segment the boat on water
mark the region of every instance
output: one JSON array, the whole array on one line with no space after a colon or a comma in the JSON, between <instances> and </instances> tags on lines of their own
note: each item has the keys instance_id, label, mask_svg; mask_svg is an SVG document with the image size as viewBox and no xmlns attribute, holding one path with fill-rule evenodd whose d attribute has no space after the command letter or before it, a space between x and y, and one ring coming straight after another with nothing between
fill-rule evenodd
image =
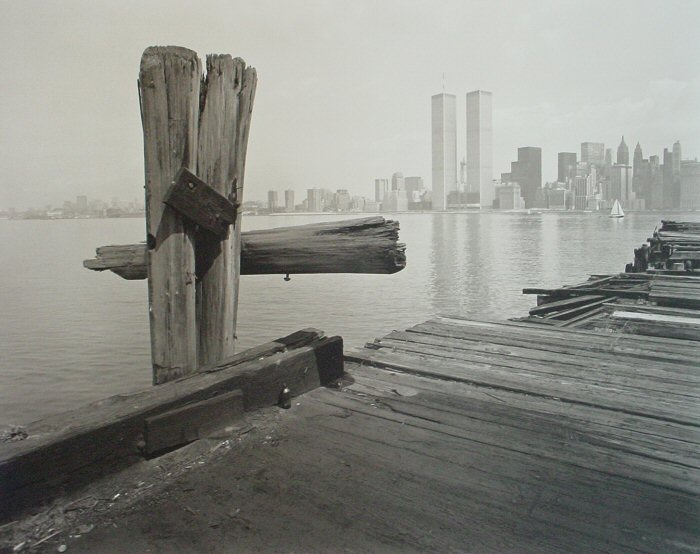
<instances>
[{"instance_id":1,"label":"boat on water","mask_svg":"<svg viewBox=\"0 0 700 554\"><path fill-rule=\"evenodd\" d=\"M616 199L611 210L609 217L614 218L621 218L625 215L619 200Z\"/></svg>"}]
</instances>

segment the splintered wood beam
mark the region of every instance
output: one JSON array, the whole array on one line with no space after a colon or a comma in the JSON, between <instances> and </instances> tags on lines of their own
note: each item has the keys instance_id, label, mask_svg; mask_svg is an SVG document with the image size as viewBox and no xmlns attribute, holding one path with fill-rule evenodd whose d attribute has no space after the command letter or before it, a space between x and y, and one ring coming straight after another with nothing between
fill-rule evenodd
<instances>
[{"instance_id":1,"label":"splintered wood beam","mask_svg":"<svg viewBox=\"0 0 700 554\"><path fill-rule=\"evenodd\" d=\"M208 55L206 62L207 73L202 82L198 144L197 175L217 193L233 205L242 203L246 154L257 79L256 71L239 58L233 58L229 55ZM233 209L232 225L218 241L202 231L196 237L198 359L199 365L213 363L234 353L240 269L241 226L240 211Z\"/></svg>"},{"instance_id":2,"label":"splintered wood beam","mask_svg":"<svg viewBox=\"0 0 700 554\"><path fill-rule=\"evenodd\" d=\"M356 273L389 274L402 270L406 266L405 245L398 242L399 223L378 216L359 219L245 232L241 234L241 275L321 273ZM146 279L146 268L145 264L146 244L104 246L97 248L95 258L83 261L84 267L97 271L110 270L128 280Z\"/></svg>"}]
</instances>

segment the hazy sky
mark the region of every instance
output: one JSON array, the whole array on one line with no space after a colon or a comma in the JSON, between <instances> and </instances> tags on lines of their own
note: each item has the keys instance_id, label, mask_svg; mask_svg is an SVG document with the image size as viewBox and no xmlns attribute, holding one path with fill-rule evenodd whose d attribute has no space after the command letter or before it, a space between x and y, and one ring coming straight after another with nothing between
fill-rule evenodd
<instances>
[{"instance_id":1,"label":"hazy sky","mask_svg":"<svg viewBox=\"0 0 700 554\"><path fill-rule=\"evenodd\" d=\"M639 140L646 154L662 154L663 148L680 139L684 158L700 156L700 1L482 1L260 1L52 1L2 0L1 71L0 208L57 205L80 194L106 199L117 196L126 201L143 196L143 149L136 83L141 53L149 45L182 45L197 51L202 58L208 53L230 53L257 67L259 79L248 156L245 199L264 199L268 189L295 188L298 202L310 187L347 188L356 194L373 195L373 179L401 171L406 175L422 175L430 188L430 96L441 91L444 72L447 91L458 95L458 157L465 151L465 93L478 88L494 92L494 177L507 170L518 146L542 146L544 180L555 180L557 151L579 151L581 141L597 141L616 148L623 133L631 151Z\"/></svg>"}]
</instances>

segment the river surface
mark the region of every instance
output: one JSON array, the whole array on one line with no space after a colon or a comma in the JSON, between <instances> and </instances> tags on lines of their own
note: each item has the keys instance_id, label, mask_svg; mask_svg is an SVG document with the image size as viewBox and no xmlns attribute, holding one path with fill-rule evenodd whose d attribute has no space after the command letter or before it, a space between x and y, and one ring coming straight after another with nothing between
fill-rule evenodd
<instances>
[{"instance_id":1,"label":"river surface","mask_svg":"<svg viewBox=\"0 0 700 554\"><path fill-rule=\"evenodd\" d=\"M622 219L610 219L601 213L477 213L395 214L401 225L400 240L407 244L407 269L394 275L296 275L287 283L282 276L244 276L241 280L238 333L242 349L312 326L344 337L346 346L357 346L396 329L404 329L438 314L459 314L475 318L501 319L525 315L537 299L521 294L522 288L579 283L591 273L620 272L633 257L633 249L644 242L662 218L700 222L700 214L631 213ZM42 221L0 220L0 258L3 268L0 279L0 423L24 423L115 394L131 392L151 385L146 281L125 281L110 272L96 273L82 268L82 260L93 256L97 245L135 243L144 239L144 222L140 219L87 219ZM244 231L349 218L349 215L244 216Z\"/></svg>"}]
</instances>

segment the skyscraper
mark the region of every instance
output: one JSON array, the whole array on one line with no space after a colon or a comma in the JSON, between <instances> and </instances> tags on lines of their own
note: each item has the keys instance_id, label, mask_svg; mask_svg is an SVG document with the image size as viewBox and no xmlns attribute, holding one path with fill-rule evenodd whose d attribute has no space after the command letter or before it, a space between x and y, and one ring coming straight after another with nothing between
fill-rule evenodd
<instances>
[{"instance_id":1,"label":"skyscraper","mask_svg":"<svg viewBox=\"0 0 700 554\"><path fill-rule=\"evenodd\" d=\"M617 149L617 164L620 165L625 165L625 166L629 165L629 150L624 140L624 136L622 136L621 142Z\"/></svg>"},{"instance_id":2,"label":"skyscraper","mask_svg":"<svg viewBox=\"0 0 700 554\"><path fill-rule=\"evenodd\" d=\"M399 172L395 172L392 176L391 181L391 190L401 191L405 190L405 181L403 173Z\"/></svg>"},{"instance_id":3,"label":"skyscraper","mask_svg":"<svg viewBox=\"0 0 700 554\"><path fill-rule=\"evenodd\" d=\"M605 152L604 143L584 142L581 145L581 162L587 164L594 164L600 168L604 166L604 156Z\"/></svg>"},{"instance_id":4,"label":"skyscraper","mask_svg":"<svg viewBox=\"0 0 700 554\"><path fill-rule=\"evenodd\" d=\"M375 202L383 202L384 198L386 194L389 189L388 180L386 179L375 179Z\"/></svg>"},{"instance_id":5,"label":"skyscraper","mask_svg":"<svg viewBox=\"0 0 700 554\"><path fill-rule=\"evenodd\" d=\"M445 210L447 206L446 198L449 193L455 191L457 187L457 151L456 128L456 97L450 94L443 93L432 96L431 116L432 124L432 170L433 210Z\"/></svg>"},{"instance_id":6,"label":"skyscraper","mask_svg":"<svg viewBox=\"0 0 700 554\"><path fill-rule=\"evenodd\" d=\"M271 191L268 191L268 207L270 212L274 212L277 210L278 204L278 195L277 191L273 190L269 190Z\"/></svg>"},{"instance_id":7,"label":"skyscraper","mask_svg":"<svg viewBox=\"0 0 700 554\"><path fill-rule=\"evenodd\" d=\"M537 147L522 147L518 149L518 161L511 163L511 170L510 177L513 182L517 182L520 186L522 196L525 202L525 207L528 208L536 207L536 203L538 194L541 189L542 183L541 148Z\"/></svg>"},{"instance_id":8,"label":"skyscraper","mask_svg":"<svg viewBox=\"0 0 700 554\"><path fill-rule=\"evenodd\" d=\"M323 190L315 188L313 189L307 189L307 210L310 212L320 212L324 209L323 194Z\"/></svg>"},{"instance_id":9,"label":"skyscraper","mask_svg":"<svg viewBox=\"0 0 700 554\"><path fill-rule=\"evenodd\" d=\"M558 152L558 182L562 183L566 183L573 179L576 175L577 165L577 154L570 152Z\"/></svg>"},{"instance_id":10,"label":"skyscraper","mask_svg":"<svg viewBox=\"0 0 700 554\"><path fill-rule=\"evenodd\" d=\"M467 186L468 198L478 192L478 203L483 207L492 207L495 196L493 181L493 161L492 142L493 138L492 119L492 92L477 90L467 93L466 98L467 157Z\"/></svg>"},{"instance_id":11,"label":"skyscraper","mask_svg":"<svg viewBox=\"0 0 700 554\"><path fill-rule=\"evenodd\" d=\"M285 211L290 213L295 211L295 194L294 190L289 189L285 191Z\"/></svg>"}]
</instances>

